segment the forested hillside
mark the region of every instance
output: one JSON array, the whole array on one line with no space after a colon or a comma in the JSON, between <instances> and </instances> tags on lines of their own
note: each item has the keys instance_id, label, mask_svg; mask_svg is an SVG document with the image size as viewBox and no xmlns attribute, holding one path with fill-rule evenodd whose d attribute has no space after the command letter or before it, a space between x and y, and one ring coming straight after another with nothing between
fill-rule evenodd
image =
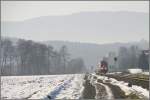
<instances>
[{"instance_id":1,"label":"forested hillside","mask_svg":"<svg viewBox=\"0 0 150 100\"><path fill-rule=\"evenodd\" d=\"M2 70L1 71L2 75L18 75L23 74L21 75L30 74L53 74L74 73L78 73L90 71L95 69L98 62L104 57L109 55L109 53L114 52L116 56L117 58L118 56L118 70L121 69L134 68L138 67L140 54L141 50L146 50L148 47L148 42L143 40L139 42L123 43L101 44L79 43L71 42L57 41L35 42L30 40L26 40L14 38L3 38L1 42L1 66ZM113 68L109 70L115 70L115 67L113 67ZM113 58L109 57L107 58L111 59ZM93 69L90 68L95 68Z\"/></svg>"},{"instance_id":2,"label":"forested hillside","mask_svg":"<svg viewBox=\"0 0 150 100\"><path fill-rule=\"evenodd\" d=\"M144 50L148 49L148 41L142 40L138 42L121 43L116 43L102 44L82 43L76 42L60 41L50 41L44 42L44 43L52 45L54 48L58 50L61 46L65 45L69 48L68 49L70 52L72 58L80 57L84 59L85 63L85 64L87 67L96 66L96 65L103 57L108 55L110 51L111 52L115 52L117 57L117 55L118 55L120 47L124 47L127 48L133 46L137 46L139 50Z\"/></svg>"},{"instance_id":3,"label":"forested hillside","mask_svg":"<svg viewBox=\"0 0 150 100\"><path fill-rule=\"evenodd\" d=\"M35 74L39 75L44 74L56 74L75 73L80 73L86 70L83 59L81 58L76 58L72 59L70 58L71 56L69 53L68 49L65 45L63 46L58 50L54 50L54 49L51 45L47 45L29 40L18 39L20 40L14 42L7 38L3 38L1 42L1 60L0 58L1 74L4 75L26 75Z\"/></svg>"}]
</instances>

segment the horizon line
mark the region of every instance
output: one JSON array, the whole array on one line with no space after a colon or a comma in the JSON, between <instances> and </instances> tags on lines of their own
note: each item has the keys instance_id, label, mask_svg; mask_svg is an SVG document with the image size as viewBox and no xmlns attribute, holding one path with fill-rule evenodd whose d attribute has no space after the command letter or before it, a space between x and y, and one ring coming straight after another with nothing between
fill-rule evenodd
<instances>
[{"instance_id":1,"label":"horizon line","mask_svg":"<svg viewBox=\"0 0 150 100\"><path fill-rule=\"evenodd\" d=\"M124 10L120 11L122 10L118 11L84 11L76 12L68 14L56 15L47 15L39 16L28 18L26 18L22 20L2 20L1 18L1 24L7 22L22 22L35 19L37 18L46 17L64 17L68 16L77 15L83 13L106 13L104 12L109 13L138 13L149 14L149 12L133 11Z\"/></svg>"},{"instance_id":2,"label":"horizon line","mask_svg":"<svg viewBox=\"0 0 150 100\"><path fill-rule=\"evenodd\" d=\"M141 39L136 41L132 41L120 42L121 41L111 42L100 43L94 42L89 42L77 41L63 40L44 40L46 41L42 40L36 40L23 38L18 37L20 38L16 37L6 36L1 36L1 39L5 39L3 38L8 39L17 39L15 40L19 39L17 40L21 39L29 41L32 40L30 41L42 43L47 42L53 41L54 43L54 41L57 42L65 42L76 43L89 44L101 45L108 44L114 44L119 43L117 44L121 43L126 44L127 43L131 43L143 41L149 42L149 40L142 38Z\"/></svg>"}]
</instances>

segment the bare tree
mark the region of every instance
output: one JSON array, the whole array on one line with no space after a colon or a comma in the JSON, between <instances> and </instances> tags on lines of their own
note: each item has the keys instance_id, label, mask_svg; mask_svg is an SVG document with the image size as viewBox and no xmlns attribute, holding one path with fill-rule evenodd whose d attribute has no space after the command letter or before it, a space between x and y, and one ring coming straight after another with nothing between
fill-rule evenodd
<instances>
[{"instance_id":1,"label":"bare tree","mask_svg":"<svg viewBox=\"0 0 150 100\"><path fill-rule=\"evenodd\" d=\"M62 66L64 70L63 72L65 73L66 71L66 67L69 59L69 55L68 50L66 46L62 46L59 53L60 53L60 56L62 60Z\"/></svg>"}]
</instances>

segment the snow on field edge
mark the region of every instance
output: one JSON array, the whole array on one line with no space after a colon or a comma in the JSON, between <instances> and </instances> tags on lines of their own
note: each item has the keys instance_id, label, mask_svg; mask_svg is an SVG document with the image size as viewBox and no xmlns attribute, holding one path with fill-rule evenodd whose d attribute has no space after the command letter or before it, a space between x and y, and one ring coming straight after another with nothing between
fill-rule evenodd
<instances>
[{"instance_id":1,"label":"snow on field edge","mask_svg":"<svg viewBox=\"0 0 150 100\"><path fill-rule=\"evenodd\" d=\"M83 75L81 74L71 74L67 75L49 75L31 76L7 76L1 77L1 98L8 99L41 99L48 95L51 91L55 91L59 86L67 84L65 85L72 85L68 88L70 88L74 89L72 87L73 85L75 90L76 87L77 89L78 85L77 84L75 88L75 86L74 81L77 81L78 84L80 83L81 85L82 81L81 80ZM78 92L81 91L82 86L79 86L80 88L80 91L78 88ZM68 93L68 98L71 98L71 95L70 97ZM73 81L72 79L74 76L74 80ZM56 97L59 98L59 96ZM66 89L68 90L70 89Z\"/></svg>"}]
</instances>

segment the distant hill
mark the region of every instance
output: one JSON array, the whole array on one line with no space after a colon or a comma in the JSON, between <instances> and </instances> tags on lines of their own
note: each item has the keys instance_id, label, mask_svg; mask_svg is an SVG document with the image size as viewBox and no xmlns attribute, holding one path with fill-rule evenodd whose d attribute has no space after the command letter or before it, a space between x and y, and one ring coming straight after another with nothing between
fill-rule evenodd
<instances>
[{"instance_id":1,"label":"distant hill","mask_svg":"<svg viewBox=\"0 0 150 100\"><path fill-rule=\"evenodd\" d=\"M86 39L87 41L89 40L94 41L95 38L99 40L106 41L111 38L111 40L116 41L124 39L135 40L135 39L146 38L148 39L149 30L149 15L148 13L134 12L82 12L80 13L75 13L71 15L57 16L43 16L35 18L22 21L14 22L9 21L7 22L1 22L1 27L2 35L5 36L14 36L28 39L37 40L41 39L46 40L62 40L62 39L71 41L74 40L74 41L79 39L81 40Z\"/></svg>"}]
</instances>

